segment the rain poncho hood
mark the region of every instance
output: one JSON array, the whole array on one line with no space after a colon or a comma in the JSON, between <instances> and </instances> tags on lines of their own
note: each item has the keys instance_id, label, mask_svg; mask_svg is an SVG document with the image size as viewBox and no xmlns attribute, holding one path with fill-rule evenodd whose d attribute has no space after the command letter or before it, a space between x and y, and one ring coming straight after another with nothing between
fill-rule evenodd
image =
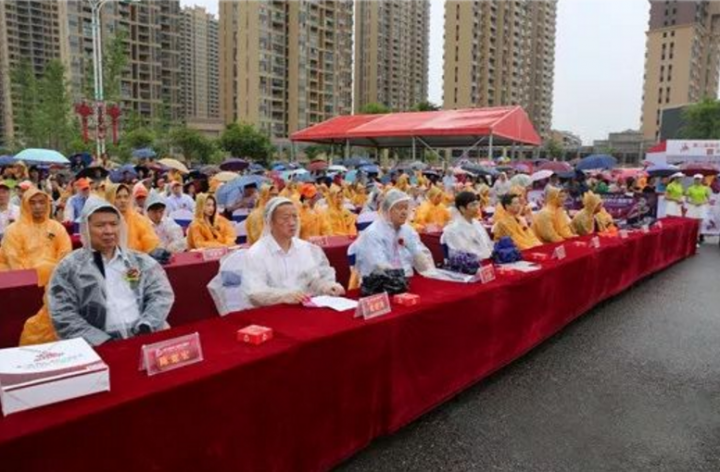
<instances>
[{"instance_id":1,"label":"rain poncho hood","mask_svg":"<svg viewBox=\"0 0 720 472\"><path fill-rule=\"evenodd\" d=\"M596 211L602 203L601 197L588 190L583 197L583 202L584 208L576 214L572 221L574 229L579 235L584 235L593 233L596 228Z\"/></svg>"},{"instance_id":2,"label":"rain poncho hood","mask_svg":"<svg viewBox=\"0 0 720 472\"><path fill-rule=\"evenodd\" d=\"M152 191L148 197L145 203L145 207L144 208L146 212L153 206L157 205L161 205L166 208L166 204L164 198L156 192Z\"/></svg>"},{"instance_id":3,"label":"rain poncho hood","mask_svg":"<svg viewBox=\"0 0 720 472\"><path fill-rule=\"evenodd\" d=\"M124 217L120 214L119 210L107 201L91 195L87 200L80 218L80 227L79 229L82 243L85 250L93 251L90 234L89 225L90 217L100 209L108 209L113 211L120 219L120 232L118 242L118 246L123 250L127 250L127 228Z\"/></svg>"},{"instance_id":4,"label":"rain poncho hood","mask_svg":"<svg viewBox=\"0 0 720 472\"><path fill-rule=\"evenodd\" d=\"M42 195L45 197L47 206L47 214L42 224L50 219L52 207L51 203L51 198L44 192L33 186L24 192L21 203L20 221L30 224L34 223L32 212L30 206L30 199L38 195Z\"/></svg>"},{"instance_id":5,"label":"rain poncho hood","mask_svg":"<svg viewBox=\"0 0 720 472\"><path fill-rule=\"evenodd\" d=\"M282 205L288 204L292 205L296 204L290 199L285 197L274 197L269 200L265 206L263 214L263 230L262 235L266 236L271 234L271 224L273 215L277 208L278 208ZM300 232L300 224L298 223L296 232L295 237L298 237Z\"/></svg>"}]
</instances>

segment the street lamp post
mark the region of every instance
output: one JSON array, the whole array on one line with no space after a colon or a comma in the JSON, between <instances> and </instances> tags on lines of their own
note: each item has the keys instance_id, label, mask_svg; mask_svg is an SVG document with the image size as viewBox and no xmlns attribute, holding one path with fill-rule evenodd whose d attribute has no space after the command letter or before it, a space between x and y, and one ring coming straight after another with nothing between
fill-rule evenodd
<instances>
[{"instance_id":1,"label":"street lamp post","mask_svg":"<svg viewBox=\"0 0 720 472\"><path fill-rule=\"evenodd\" d=\"M102 41L100 15L102 8L109 0L87 0L90 5L91 10L93 55L94 90L96 120L96 148L97 158L99 159L105 154L105 129L104 125L105 113L102 54Z\"/></svg>"}]
</instances>

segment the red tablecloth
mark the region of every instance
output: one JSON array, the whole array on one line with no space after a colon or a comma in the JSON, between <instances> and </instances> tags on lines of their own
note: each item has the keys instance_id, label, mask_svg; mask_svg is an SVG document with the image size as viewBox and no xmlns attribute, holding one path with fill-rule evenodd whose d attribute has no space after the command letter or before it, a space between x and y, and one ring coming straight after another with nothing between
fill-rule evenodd
<instances>
[{"instance_id":1,"label":"red tablecloth","mask_svg":"<svg viewBox=\"0 0 720 472\"><path fill-rule=\"evenodd\" d=\"M695 253L698 225L693 220L666 220L664 230L632 235L627 241L604 239L600 250L567 244L568 259L544 262L541 272L505 275L487 285L463 285L413 278L410 289L422 297L417 307L394 306L391 314L367 322L333 311L282 306L253 310L193 323L169 331L100 346L98 352L111 368L112 392L19 413L0 420L0 460L8 470L48 471L243 470L325 470L362 448L378 435L391 433L448 398L528 351L598 302L621 291L643 277ZM206 357L205 362L150 378L137 370L141 344L196 331L200 333ZM236 342L235 331L251 322L274 328L276 339L255 347Z\"/></svg>"},{"instance_id":2,"label":"red tablecloth","mask_svg":"<svg viewBox=\"0 0 720 472\"><path fill-rule=\"evenodd\" d=\"M212 317L217 315L214 303L206 286L217 273L219 264L215 261L203 261L201 252L188 252L175 255L173 262L165 267L167 274L175 293L175 302L168 319L172 327ZM42 305L43 290L37 287L37 277L34 271L0 272L0 299L4 308L0 311L0 348L16 346L25 321L36 313ZM335 268L337 280L346 287L350 277L350 271L346 253L351 241L334 238L323 248L331 265Z\"/></svg>"}]
</instances>

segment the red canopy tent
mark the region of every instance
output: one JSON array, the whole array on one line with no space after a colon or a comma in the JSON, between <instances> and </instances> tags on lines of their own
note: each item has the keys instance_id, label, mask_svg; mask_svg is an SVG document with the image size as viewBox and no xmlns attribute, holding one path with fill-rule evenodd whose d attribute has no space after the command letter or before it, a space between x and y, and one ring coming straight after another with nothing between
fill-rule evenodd
<instances>
[{"instance_id":1,"label":"red canopy tent","mask_svg":"<svg viewBox=\"0 0 720 472\"><path fill-rule=\"evenodd\" d=\"M311 142L329 144L343 144L349 146L384 147L415 147L416 140L430 147L464 147L477 145L487 137L489 146L519 144L539 146L542 140L535 130L526 113L520 106L514 107L480 108L423 112L392 113L388 114L339 116L292 134L291 140L297 142Z\"/></svg>"}]
</instances>

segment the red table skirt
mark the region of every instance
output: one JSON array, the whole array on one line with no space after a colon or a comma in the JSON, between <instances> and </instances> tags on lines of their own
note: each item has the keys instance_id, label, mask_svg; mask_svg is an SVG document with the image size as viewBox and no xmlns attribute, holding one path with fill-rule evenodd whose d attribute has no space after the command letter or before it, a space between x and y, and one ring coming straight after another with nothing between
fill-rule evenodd
<instances>
[{"instance_id":1,"label":"red table skirt","mask_svg":"<svg viewBox=\"0 0 720 472\"><path fill-rule=\"evenodd\" d=\"M521 356L599 302L626 289L631 284L695 253L698 224L692 220L666 220L663 230L631 235L628 240L604 239L599 250L566 242L567 259L546 261L539 272L503 274L491 284L454 284L414 277L410 290L422 297L419 305L411 307L393 306L393 313L368 321L353 318L352 313L282 306L253 310L183 325L173 330L101 346L97 351L110 367L112 391L10 416L0 420L0 460L11 471L116 471L325 470L353 454L379 435L391 433L465 388ZM141 345L194 331L200 334L206 359L202 363L152 377L137 371ZM236 342L235 331L251 323L272 327L276 338L258 347ZM552 246L540 250L550 254Z\"/></svg>"}]
</instances>

